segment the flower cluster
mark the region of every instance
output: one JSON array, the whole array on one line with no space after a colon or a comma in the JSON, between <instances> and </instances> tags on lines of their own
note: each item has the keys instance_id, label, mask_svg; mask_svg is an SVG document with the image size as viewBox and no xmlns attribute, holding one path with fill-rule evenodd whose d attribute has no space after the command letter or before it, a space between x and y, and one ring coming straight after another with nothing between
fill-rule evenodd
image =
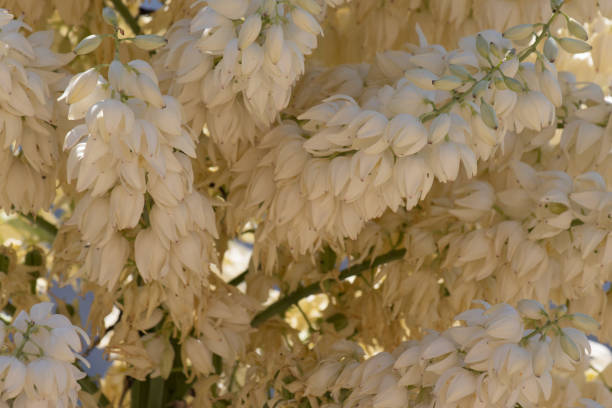
<instances>
[{"instance_id":1,"label":"flower cluster","mask_svg":"<svg viewBox=\"0 0 612 408\"><path fill-rule=\"evenodd\" d=\"M482 301L483 308L468 310L455 317L457 321L464 322L440 333L432 331L420 340L409 340L392 353L382 352L362 362L354 349L341 344L312 371L305 382L304 394L318 397L346 407L367 406L392 408L406 406L423 407L512 407L518 404L523 407L544 406L557 386L558 374L574 372L587 357L591 346L582 330L589 331L597 328L597 323L586 315L568 314L563 307L547 311L538 301L522 300L516 309L506 304L490 305ZM586 407L602 407L592 400L583 399L579 402Z\"/></svg>"},{"instance_id":2,"label":"flower cluster","mask_svg":"<svg viewBox=\"0 0 612 408\"><path fill-rule=\"evenodd\" d=\"M445 183L457 179L462 171L468 179L476 175L479 161L490 160L509 132L541 131L555 125L555 106L561 105L561 91L553 66L547 61L544 70L529 62L520 62L518 53L500 33L489 31L460 40L460 49L448 52L437 46L430 46L424 39L409 52L381 54L364 81L377 84L366 88L356 98L346 95L333 95L298 116L301 125L287 122L269 132L258 145L259 152L252 150L244 154L233 170L239 173L232 190L236 200L251 217L255 206L257 215L266 213L266 220L261 230L261 239L270 236L271 242L286 242L296 255L319 249L323 242L339 243L345 238L355 239L365 223L382 215L386 210L411 209L427 196L435 180ZM292 234L296 229L304 232L298 235Z\"/></svg>"},{"instance_id":3,"label":"flower cluster","mask_svg":"<svg viewBox=\"0 0 612 408\"><path fill-rule=\"evenodd\" d=\"M80 355L82 345L80 336L88 343L88 337L82 329L73 325L65 316L52 313L53 304L49 303L40 303L32 307L29 314L23 311L8 325L0 327L0 345L2 349L0 356L0 406L25 407L35 406L40 407L76 407L78 400L77 392L81 389L77 381L85 376L74 364L77 359L87 363Z\"/></svg>"},{"instance_id":4,"label":"flower cluster","mask_svg":"<svg viewBox=\"0 0 612 408\"><path fill-rule=\"evenodd\" d=\"M62 97L70 104L69 119L85 119L85 124L76 125L66 136L64 149L71 149L67 167L69 180L76 180L76 190L86 192L78 203L70 222L78 226L84 242L84 268L92 280L111 288L115 286L131 253L144 281L163 280L171 292L178 294L186 284L204 286L209 261L214 259L211 240L217 233L211 202L203 195L193 189L193 175L189 156L195 156L195 143L181 124L181 107L175 99L160 93L154 71L145 61L137 60L124 64L115 59L110 65L108 82L93 68L74 77Z\"/></svg>"},{"instance_id":5,"label":"flower cluster","mask_svg":"<svg viewBox=\"0 0 612 408\"><path fill-rule=\"evenodd\" d=\"M286 107L290 99L292 87L304 70L304 56L310 54L317 44L317 36L323 33L314 15L320 13L320 7L315 1L270 1L232 0L228 1L210 1L191 21L185 20L179 22L170 30L168 51L158 60L174 75L173 84L177 89L172 91L184 105L187 113L186 121L190 123L194 132L199 135L205 120L211 136L228 158L235 160L243 142L254 142L257 128L266 128L274 121L281 110Z\"/></svg>"},{"instance_id":6,"label":"flower cluster","mask_svg":"<svg viewBox=\"0 0 612 408\"><path fill-rule=\"evenodd\" d=\"M0 55L0 71L2 86L0 86L0 119L1 123L0 142L0 207L7 211L37 212L41 208L47 208L55 196L57 163L59 156L55 98L54 94L65 75L55 71L73 58L70 54L57 54L50 50L54 37L43 31L26 36L25 32L28 28L22 21L16 19L4 9L0 9L0 41L3 45Z\"/></svg>"}]
</instances>

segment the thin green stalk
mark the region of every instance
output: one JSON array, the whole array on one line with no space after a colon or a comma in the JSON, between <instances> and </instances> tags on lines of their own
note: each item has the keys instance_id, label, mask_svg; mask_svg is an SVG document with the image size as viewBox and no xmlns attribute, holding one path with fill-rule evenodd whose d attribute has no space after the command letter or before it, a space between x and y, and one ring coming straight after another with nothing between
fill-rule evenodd
<instances>
[{"instance_id":1,"label":"thin green stalk","mask_svg":"<svg viewBox=\"0 0 612 408\"><path fill-rule=\"evenodd\" d=\"M540 34L536 38L533 44L522 52L519 57L519 61L521 62L528 58L536 49L538 45L545 37L549 35L549 28L552 23L561 12L561 7L558 7L553 13L550 19L544 25Z\"/></svg>"},{"instance_id":2,"label":"thin green stalk","mask_svg":"<svg viewBox=\"0 0 612 408\"><path fill-rule=\"evenodd\" d=\"M112 3L117 12L121 15L124 20L128 25L132 31L135 35L141 34L141 30L139 26L136 17L132 16L127 6L120 0L111 0Z\"/></svg>"},{"instance_id":3,"label":"thin green stalk","mask_svg":"<svg viewBox=\"0 0 612 408\"><path fill-rule=\"evenodd\" d=\"M264 323L268 319L277 315L283 315L292 305L296 304L299 300L308 296L324 292L323 287L334 282L336 279L326 279L321 282L317 282L307 286L302 287L298 289L272 304L253 318L251 322L251 327L257 327ZM400 259L405 255L407 249L395 249L377 257L373 260L369 260L349 268L340 273L339 277L340 281L353 276L358 276L363 272L384 264Z\"/></svg>"},{"instance_id":4,"label":"thin green stalk","mask_svg":"<svg viewBox=\"0 0 612 408\"><path fill-rule=\"evenodd\" d=\"M249 272L248 269L238 275L228 282L229 284L233 286L237 286L243 282L245 281L246 276L248 273Z\"/></svg>"}]
</instances>

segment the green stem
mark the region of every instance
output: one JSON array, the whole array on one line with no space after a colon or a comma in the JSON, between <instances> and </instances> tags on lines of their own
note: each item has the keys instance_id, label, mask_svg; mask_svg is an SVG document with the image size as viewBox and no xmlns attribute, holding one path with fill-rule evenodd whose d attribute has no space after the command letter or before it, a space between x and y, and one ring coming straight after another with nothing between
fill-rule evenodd
<instances>
[{"instance_id":1,"label":"green stem","mask_svg":"<svg viewBox=\"0 0 612 408\"><path fill-rule=\"evenodd\" d=\"M561 12L561 8L560 7L555 10L550 18L547 23L545 23L540 34L536 38L533 44L522 52L519 57L519 61L522 62L532 54L536 49L538 45L545 37L549 35L549 30L550 26L555 19Z\"/></svg>"},{"instance_id":2,"label":"green stem","mask_svg":"<svg viewBox=\"0 0 612 408\"><path fill-rule=\"evenodd\" d=\"M141 30L139 26L136 17L132 16L127 6L120 0L111 0L114 6L117 11L128 25L133 33L137 35L141 33Z\"/></svg>"},{"instance_id":3,"label":"green stem","mask_svg":"<svg viewBox=\"0 0 612 408\"><path fill-rule=\"evenodd\" d=\"M164 398L163 400L164 392L164 380L161 376L155 378L149 379L148 401L147 408L162 408L164 405Z\"/></svg>"},{"instance_id":4,"label":"green stem","mask_svg":"<svg viewBox=\"0 0 612 408\"><path fill-rule=\"evenodd\" d=\"M323 292L323 287L334 282L336 279L325 279L324 281L314 283L310 285L302 287L289 294L283 298L272 304L253 318L251 322L251 327L258 327L271 317L278 315L283 315L292 305L296 304L299 300L308 296ZM360 264L352 266L339 274L339 279L343 280L349 277L360 275L363 272L384 264L400 259L405 255L407 249L395 249L377 257L373 260L368 260Z\"/></svg>"},{"instance_id":5,"label":"green stem","mask_svg":"<svg viewBox=\"0 0 612 408\"><path fill-rule=\"evenodd\" d=\"M233 286L237 286L243 282L245 281L246 276L248 273L249 272L248 269L235 277L228 282L229 284Z\"/></svg>"},{"instance_id":6,"label":"green stem","mask_svg":"<svg viewBox=\"0 0 612 408\"><path fill-rule=\"evenodd\" d=\"M310 320L304 310L300 307L299 302L296 302L295 305L302 316L306 322L310 332L315 332L317 331L313 326Z\"/></svg>"},{"instance_id":7,"label":"green stem","mask_svg":"<svg viewBox=\"0 0 612 408\"><path fill-rule=\"evenodd\" d=\"M58 229L55 225L49 222L42 217L30 214L24 214L20 213L21 217L26 219L37 229L41 232L41 238L45 238L50 239L51 243L57 234Z\"/></svg>"}]
</instances>

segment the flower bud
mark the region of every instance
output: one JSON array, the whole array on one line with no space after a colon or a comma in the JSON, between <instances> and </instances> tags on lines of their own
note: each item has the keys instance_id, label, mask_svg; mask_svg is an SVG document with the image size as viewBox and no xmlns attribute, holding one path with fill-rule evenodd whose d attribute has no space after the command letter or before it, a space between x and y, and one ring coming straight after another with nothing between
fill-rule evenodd
<instances>
[{"instance_id":1,"label":"flower bud","mask_svg":"<svg viewBox=\"0 0 612 408\"><path fill-rule=\"evenodd\" d=\"M593 333L600 329L601 325L595 319L588 315L581 313L575 313L571 315L571 320L574 326L579 329L588 333Z\"/></svg>"},{"instance_id":2,"label":"flower bud","mask_svg":"<svg viewBox=\"0 0 612 408\"><path fill-rule=\"evenodd\" d=\"M481 56L485 59L489 57L490 50L489 48L489 44L483 36L479 33L476 37L476 46L477 50Z\"/></svg>"},{"instance_id":3,"label":"flower bud","mask_svg":"<svg viewBox=\"0 0 612 408\"><path fill-rule=\"evenodd\" d=\"M563 38L559 38L558 41L559 45L567 52L574 54L587 52L591 50L591 45L581 40L570 38L565 37Z\"/></svg>"},{"instance_id":4,"label":"flower bud","mask_svg":"<svg viewBox=\"0 0 612 408\"><path fill-rule=\"evenodd\" d=\"M498 122L497 117L495 111L492 106L487 103L482 97L481 100L480 111L483 122L492 129L497 130L498 126Z\"/></svg>"},{"instance_id":5,"label":"flower bud","mask_svg":"<svg viewBox=\"0 0 612 408\"><path fill-rule=\"evenodd\" d=\"M149 51L157 49L165 45L168 41L164 37L152 34L145 35L138 35L131 40L138 48Z\"/></svg>"},{"instance_id":6,"label":"flower bud","mask_svg":"<svg viewBox=\"0 0 612 408\"><path fill-rule=\"evenodd\" d=\"M291 12L291 17L295 25L301 29L309 33L314 35L318 35L323 34L321 26L319 24L313 16L304 10L296 6Z\"/></svg>"},{"instance_id":7,"label":"flower bud","mask_svg":"<svg viewBox=\"0 0 612 408\"><path fill-rule=\"evenodd\" d=\"M417 86L423 89L430 90L434 90L433 81L437 80L438 78L434 73L426 69L420 68L408 69L404 74L404 77Z\"/></svg>"},{"instance_id":8,"label":"flower bud","mask_svg":"<svg viewBox=\"0 0 612 408\"><path fill-rule=\"evenodd\" d=\"M498 58L503 59L505 56L505 51L496 44L492 42L490 42L489 45L490 50L492 54Z\"/></svg>"},{"instance_id":9,"label":"flower bud","mask_svg":"<svg viewBox=\"0 0 612 408\"><path fill-rule=\"evenodd\" d=\"M481 80L475 85L472 91L472 94L476 97L477 97L488 88L489 84L489 81L483 81Z\"/></svg>"},{"instance_id":10,"label":"flower bud","mask_svg":"<svg viewBox=\"0 0 612 408\"><path fill-rule=\"evenodd\" d=\"M297 4L312 15L317 16L320 12L321 14L322 9L320 5L314 0L297 0L296 3Z\"/></svg>"},{"instance_id":11,"label":"flower bud","mask_svg":"<svg viewBox=\"0 0 612 408\"><path fill-rule=\"evenodd\" d=\"M530 36L533 32L534 27L533 24L523 24L517 25L509 28L503 33L503 37L504 37L510 40L521 40L525 39Z\"/></svg>"},{"instance_id":12,"label":"flower bud","mask_svg":"<svg viewBox=\"0 0 612 408\"><path fill-rule=\"evenodd\" d=\"M453 90L457 88L463 84L462 80L455 76L449 75L441 78L437 80L432 81L435 88L440 90L449 91Z\"/></svg>"},{"instance_id":13,"label":"flower bud","mask_svg":"<svg viewBox=\"0 0 612 408\"><path fill-rule=\"evenodd\" d=\"M576 361L580 361L580 352L575 342L568 336L563 332L560 337L560 343L561 347L565 354L567 354L572 360Z\"/></svg>"},{"instance_id":14,"label":"flower bud","mask_svg":"<svg viewBox=\"0 0 612 408\"><path fill-rule=\"evenodd\" d=\"M118 25L118 18L116 13L113 9L108 7L104 7L102 14L103 18L106 23L115 27Z\"/></svg>"},{"instance_id":15,"label":"flower bud","mask_svg":"<svg viewBox=\"0 0 612 408\"><path fill-rule=\"evenodd\" d=\"M519 59L515 57L505 61L501 64L499 68L503 75L509 77L514 77L518 71L519 67Z\"/></svg>"},{"instance_id":16,"label":"flower bud","mask_svg":"<svg viewBox=\"0 0 612 408\"><path fill-rule=\"evenodd\" d=\"M238 45L241 50L244 50L256 40L260 33L262 24L260 15L256 13L250 16L245 20L240 29L239 36Z\"/></svg>"},{"instance_id":17,"label":"flower bud","mask_svg":"<svg viewBox=\"0 0 612 408\"><path fill-rule=\"evenodd\" d=\"M523 85L517 80L513 78L508 77L504 77L504 82L507 88L515 92L522 92L524 89Z\"/></svg>"},{"instance_id":18,"label":"flower bud","mask_svg":"<svg viewBox=\"0 0 612 408\"><path fill-rule=\"evenodd\" d=\"M571 35L579 39L584 41L588 40L588 34L584 27L577 21L575 19L571 17L567 17L566 21L568 30Z\"/></svg>"},{"instance_id":19,"label":"flower bud","mask_svg":"<svg viewBox=\"0 0 612 408\"><path fill-rule=\"evenodd\" d=\"M565 0L551 0L552 11L554 12L560 8L563 5L564 1Z\"/></svg>"},{"instance_id":20,"label":"flower bud","mask_svg":"<svg viewBox=\"0 0 612 408\"><path fill-rule=\"evenodd\" d=\"M73 51L78 55L83 55L92 52L99 47L102 42L102 37L98 35L89 35L79 42Z\"/></svg>"},{"instance_id":21,"label":"flower bud","mask_svg":"<svg viewBox=\"0 0 612 408\"><path fill-rule=\"evenodd\" d=\"M464 80L467 80L472 78L471 74L468 72L466 68L460 65L452 64L450 64L449 67L450 72L454 75Z\"/></svg>"},{"instance_id":22,"label":"flower bud","mask_svg":"<svg viewBox=\"0 0 612 408\"><path fill-rule=\"evenodd\" d=\"M436 143L442 140L448 133L450 129L451 123L451 119L450 115L446 113L442 113L435 118L431 123L429 130L429 143Z\"/></svg>"},{"instance_id":23,"label":"flower bud","mask_svg":"<svg viewBox=\"0 0 612 408\"><path fill-rule=\"evenodd\" d=\"M284 41L283 28L279 25L273 25L266 31L266 39L264 45L265 54L269 57L271 62L275 64L279 61L281 56Z\"/></svg>"},{"instance_id":24,"label":"flower bud","mask_svg":"<svg viewBox=\"0 0 612 408\"><path fill-rule=\"evenodd\" d=\"M528 299L524 299L518 302L517 308L522 315L530 319L534 319L538 320L547 315L543 305L539 302L535 300Z\"/></svg>"},{"instance_id":25,"label":"flower bud","mask_svg":"<svg viewBox=\"0 0 612 408\"><path fill-rule=\"evenodd\" d=\"M544 45L543 51L544 55L550 62L554 62L557 58L558 54L558 47L556 42L552 37L548 37L545 42Z\"/></svg>"}]
</instances>

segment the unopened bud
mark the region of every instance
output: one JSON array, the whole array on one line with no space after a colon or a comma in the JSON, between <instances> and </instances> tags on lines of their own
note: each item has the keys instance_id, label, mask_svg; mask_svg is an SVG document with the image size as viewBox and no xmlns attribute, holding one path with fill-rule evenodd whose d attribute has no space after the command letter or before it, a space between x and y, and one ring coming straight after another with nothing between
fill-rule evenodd
<instances>
[{"instance_id":1,"label":"unopened bud","mask_svg":"<svg viewBox=\"0 0 612 408\"><path fill-rule=\"evenodd\" d=\"M533 24L522 24L515 26L511 27L503 33L503 37L512 40L521 40L525 39L530 36L533 32L534 27Z\"/></svg>"},{"instance_id":2,"label":"unopened bud","mask_svg":"<svg viewBox=\"0 0 612 408\"><path fill-rule=\"evenodd\" d=\"M560 344L562 349L572 360L576 361L580 361L580 352L575 342L568 336L563 332L560 337Z\"/></svg>"},{"instance_id":3,"label":"unopened bud","mask_svg":"<svg viewBox=\"0 0 612 408\"><path fill-rule=\"evenodd\" d=\"M505 51L494 43L490 41L489 46L490 50L494 56L495 55L498 58L502 59L505 55Z\"/></svg>"},{"instance_id":4,"label":"unopened bud","mask_svg":"<svg viewBox=\"0 0 612 408\"><path fill-rule=\"evenodd\" d=\"M479 33L476 37L476 46L477 50L482 57L484 58L488 58L490 52L489 48L489 44L483 36Z\"/></svg>"},{"instance_id":5,"label":"unopened bud","mask_svg":"<svg viewBox=\"0 0 612 408\"><path fill-rule=\"evenodd\" d=\"M494 84L497 90L506 90L507 88L502 77L498 76L495 76L493 79Z\"/></svg>"},{"instance_id":6,"label":"unopened bud","mask_svg":"<svg viewBox=\"0 0 612 408\"><path fill-rule=\"evenodd\" d=\"M317 16L322 10L321 6L315 1L313 0L297 0L296 3L298 5L311 14L315 16Z\"/></svg>"},{"instance_id":7,"label":"unopened bud","mask_svg":"<svg viewBox=\"0 0 612 408\"><path fill-rule=\"evenodd\" d=\"M508 89L518 93L519 92L523 92L524 88L520 81L517 80L513 78L508 77L504 77L504 82Z\"/></svg>"},{"instance_id":8,"label":"unopened bud","mask_svg":"<svg viewBox=\"0 0 612 408\"><path fill-rule=\"evenodd\" d=\"M575 313L571 315L571 320L574 326L579 329L586 332L591 333L595 332L600 329L601 325L595 319L588 315L581 313Z\"/></svg>"},{"instance_id":9,"label":"unopened bud","mask_svg":"<svg viewBox=\"0 0 612 408\"><path fill-rule=\"evenodd\" d=\"M535 300L528 299L524 299L519 301L517 307L518 311L524 316L530 319L538 320L547 315L543 305L539 302Z\"/></svg>"},{"instance_id":10,"label":"unopened bud","mask_svg":"<svg viewBox=\"0 0 612 408\"><path fill-rule=\"evenodd\" d=\"M564 1L565 0L551 0L551 7L553 12L557 10L563 5Z\"/></svg>"},{"instance_id":11,"label":"unopened bud","mask_svg":"<svg viewBox=\"0 0 612 408\"><path fill-rule=\"evenodd\" d=\"M145 35L138 35L131 40L135 45L141 49L149 51L154 50L163 46L167 43L167 39L161 36L150 34Z\"/></svg>"},{"instance_id":12,"label":"unopened bud","mask_svg":"<svg viewBox=\"0 0 612 408\"><path fill-rule=\"evenodd\" d=\"M448 91L454 90L463 84L463 81L459 78L455 76L449 75L450 76L445 76L437 80L431 81L436 89Z\"/></svg>"},{"instance_id":13,"label":"unopened bud","mask_svg":"<svg viewBox=\"0 0 612 408\"><path fill-rule=\"evenodd\" d=\"M450 64L449 67L450 72L454 75L464 80L466 80L471 79L471 75L467 70L466 68L460 65L452 64Z\"/></svg>"},{"instance_id":14,"label":"unopened bud","mask_svg":"<svg viewBox=\"0 0 612 408\"><path fill-rule=\"evenodd\" d=\"M557 59L558 53L558 47L556 42L553 37L548 37L545 42L544 45L543 50L544 56L549 60L547 61L553 62Z\"/></svg>"},{"instance_id":15,"label":"unopened bud","mask_svg":"<svg viewBox=\"0 0 612 408\"><path fill-rule=\"evenodd\" d=\"M93 51L99 47L102 42L102 37L98 35L89 35L79 42L73 51L78 55L82 55L87 54Z\"/></svg>"},{"instance_id":16,"label":"unopened bud","mask_svg":"<svg viewBox=\"0 0 612 408\"><path fill-rule=\"evenodd\" d=\"M490 128L496 130L498 129L498 122L497 117L495 111L492 106L487 103L482 97L481 99L480 111L483 122Z\"/></svg>"},{"instance_id":17,"label":"unopened bud","mask_svg":"<svg viewBox=\"0 0 612 408\"><path fill-rule=\"evenodd\" d=\"M566 20L569 33L573 36L581 40L586 41L588 38L588 34L584 27L577 21L571 17L568 17Z\"/></svg>"},{"instance_id":18,"label":"unopened bud","mask_svg":"<svg viewBox=\"0 0 612 408\"><path fill-rule=\"evenodd\" d=\"M476 97L477 97L488 88L489 85L489 81L479 81L474 87L472 91L472 94Z\"/></svg>"},{"instance_id":19,"label":"unopened bud","mask_svg":"<svg viewBox=\"0 0 612 408\"><path fill-rule=\"evenodd\" d=\"M118 18L116 13L112 8L108 7L104 7L102 14L104 21L110 25L114 26L115 28L118 24Z\"/></svg>"},{"instance_id":20,"label":"unopened bud","mask_svg":"<svg viewBox=\"0 0 612 408\"><path fill-rule=\"evenodd\" d=\"M519 67L519 59L517 58L512 58L510 59L505 61L500 65L499 69L503 74L505 76L510 77L514 77L518 71Z\"/></svg>"},{"instance_id":21,"label":"unopened bud","mask_svg":"<svg viewBox=\"0 0 612 408\"><path fill-rule=\"evenodd\" d=\"M591 50L591 45L581 40L570 38L564 37L566 38L560 38L557 40L560 46L567 52L574 54L582 53L587 52Z\"/></svg>"}]
</instances>

